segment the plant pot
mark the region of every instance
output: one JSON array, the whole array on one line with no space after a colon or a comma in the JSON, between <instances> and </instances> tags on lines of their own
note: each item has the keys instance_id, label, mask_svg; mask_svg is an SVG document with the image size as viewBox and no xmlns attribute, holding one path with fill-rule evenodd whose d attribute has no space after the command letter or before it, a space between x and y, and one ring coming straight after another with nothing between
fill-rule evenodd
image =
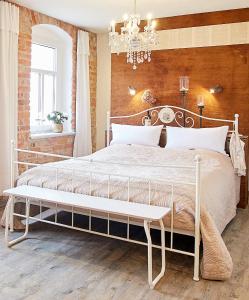
<instances>
[{"instance_id":1,"label":"plant pot","mask_svg":"<svg viewBox=\"0 0 249 300\"><path fill-rule=\"evenodd\" d=\"M58 133L62 133L63 131L63 124L53 124L53 132Z\"/></svg>"}]
</instances>

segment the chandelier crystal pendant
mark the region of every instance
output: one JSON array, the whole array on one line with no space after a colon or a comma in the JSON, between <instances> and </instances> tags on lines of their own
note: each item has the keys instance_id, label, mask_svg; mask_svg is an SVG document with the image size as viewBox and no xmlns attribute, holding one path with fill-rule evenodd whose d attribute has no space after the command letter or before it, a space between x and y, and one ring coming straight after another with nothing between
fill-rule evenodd
<instances>
[{"instance_id":1,"label":"chandelier crystal pendant","mask_svg":"<svg viewBox=\"0 0 249 300\"><path fill-rule=\"evenodd\" d=\"M119 33L115 31L115 21L111 21L111 26L109 34L109 43L112 52L119 54L121 52L127 52L127 63L133 64L133 69L136 70L138 65L146 61L151 62L151 52L153 48L158 44L158 35L155 29L156 21L152 20L150 14L147 18L147 25L143 29L143 31L139 30L142 29L139 27L141 19L139 14L137 14L136 9L136 0L134 0L134 13L128 16L129 15L124 16L123 25L121 28L121 32Z\"/></svg>"}]
</instances>

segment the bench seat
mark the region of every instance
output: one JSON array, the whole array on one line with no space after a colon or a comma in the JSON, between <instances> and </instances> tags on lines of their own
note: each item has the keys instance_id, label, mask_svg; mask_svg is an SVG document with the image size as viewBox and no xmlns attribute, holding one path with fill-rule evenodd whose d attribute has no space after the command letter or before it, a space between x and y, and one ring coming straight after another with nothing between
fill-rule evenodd
<instances>
[{"instance_id":1,"label":"bench seat","mask_svg":"<svg viewBox=\"0 0 249 300\"><path fill-rule=\"evenodd\" d=\"M61 205L68 205L77 208L82 208L87 209L120 215L132 217L145 220L158 221L164 217L171 209L167 207L162 207L144 204L125 201L103 198L105 197L99 197L55 190L33 186L24 185L4 191L4 195L11 196L27 198L34 200L39 200Z\"/></svg>"},{"instance_id":2,"label":"bench seat","mask_svg":"<svg viewBox=\"0 0 249 300\"><path fill-rule=\"evenodd\" d=\"M62 205L71 207L73 213L73 208L82 208L117 215L137 218L144 221L144 229L147 237L148 255L148 281L151 288L153 288L156 284L163 276L165 272L165 230L163 222L163 218L172 210L167 207L162 207L145 204L137 203L106 198L61 191L33 186L23 185L6 190L3 194L10 197L8 203L7 203L6 216L5 237L7 246L10 247L19 242L23 241L27 237L29 228L30 208L30 200L34 205L37 200L37 206L42 201L58 205ZM26 219L25 226L26 224L25 233L21 236L9 242L9 227L12 228L14 212L15 197L20 197L26 199L26 213L25 217ZM159 221L161 232L161 258L162 264L161 271L153 281L152 272L152 242L149 224L152 221ZM53 222L54 225L59 225L55 222Z\"/></svg>"}]
</instances>

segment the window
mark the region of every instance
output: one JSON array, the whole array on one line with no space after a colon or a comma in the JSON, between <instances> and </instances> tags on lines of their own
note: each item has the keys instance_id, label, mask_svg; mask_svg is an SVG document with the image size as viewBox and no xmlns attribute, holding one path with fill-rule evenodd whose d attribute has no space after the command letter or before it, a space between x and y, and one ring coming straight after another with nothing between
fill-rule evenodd
<instances>
[{"instance_id":1,"label":"window","mask_svg":"<svg viewBox=\"0 0 249 300\"><path fill-rule=\"evenodd\" d=\"M67 114L69 118L64 124L64 131L71 132L72 100L72 68L73 70L72 61L73 57L72 52L72 39L69 34L57 26L46 24L40 24L32 27L31 79L30 80L30 124L31 134L40 134L47 133L52 131L52 125L47 119L47 115L54 110L62 112Z\"/></svg>"},{"instance_id":2,"label":"window","mask_svg":"<svg viewBox=\"0 0 249 300\"><path fill-rule=\"evenodd\" d=\"M30 102L30 119L31 131L40 131L39 130L45 131L49 129L49 123L47 119L47 115L51 112L56 109L56 92L57 70L57 49L45 45L41 45L34 43L32 45L31 75Z\"/></svg>"}]
</instances>

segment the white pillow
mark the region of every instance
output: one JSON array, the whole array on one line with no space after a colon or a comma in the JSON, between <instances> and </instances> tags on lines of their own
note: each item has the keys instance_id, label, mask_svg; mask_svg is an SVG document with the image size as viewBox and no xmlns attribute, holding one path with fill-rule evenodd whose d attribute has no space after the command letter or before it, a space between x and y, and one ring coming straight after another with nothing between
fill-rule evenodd
<instances>
[{"instance_id":1,"label":"white pillow","mask_svg":"<svg viewBox=\"0 0 249 300\"><path fill-rule=\"evenodd\" d=\"M111 144L134 144L141 145L154 146L158 146L160 138L163 125L157 126L139 126L114 124L114 122L112 125L112 139Z\"/></svg>"},{"instance_id":2,"label":"white pillow","mask_svg":"<svg viewBox=\"0 0 249 300\"><path fill-rule=\"evenodd\" d=\"M229 127L225 126L209 128L189 128L173 127L167 126L167 143L165 148L200 148L207 149L219 152L225 154L225 143Z\"/></svg>"}]
</instances>

